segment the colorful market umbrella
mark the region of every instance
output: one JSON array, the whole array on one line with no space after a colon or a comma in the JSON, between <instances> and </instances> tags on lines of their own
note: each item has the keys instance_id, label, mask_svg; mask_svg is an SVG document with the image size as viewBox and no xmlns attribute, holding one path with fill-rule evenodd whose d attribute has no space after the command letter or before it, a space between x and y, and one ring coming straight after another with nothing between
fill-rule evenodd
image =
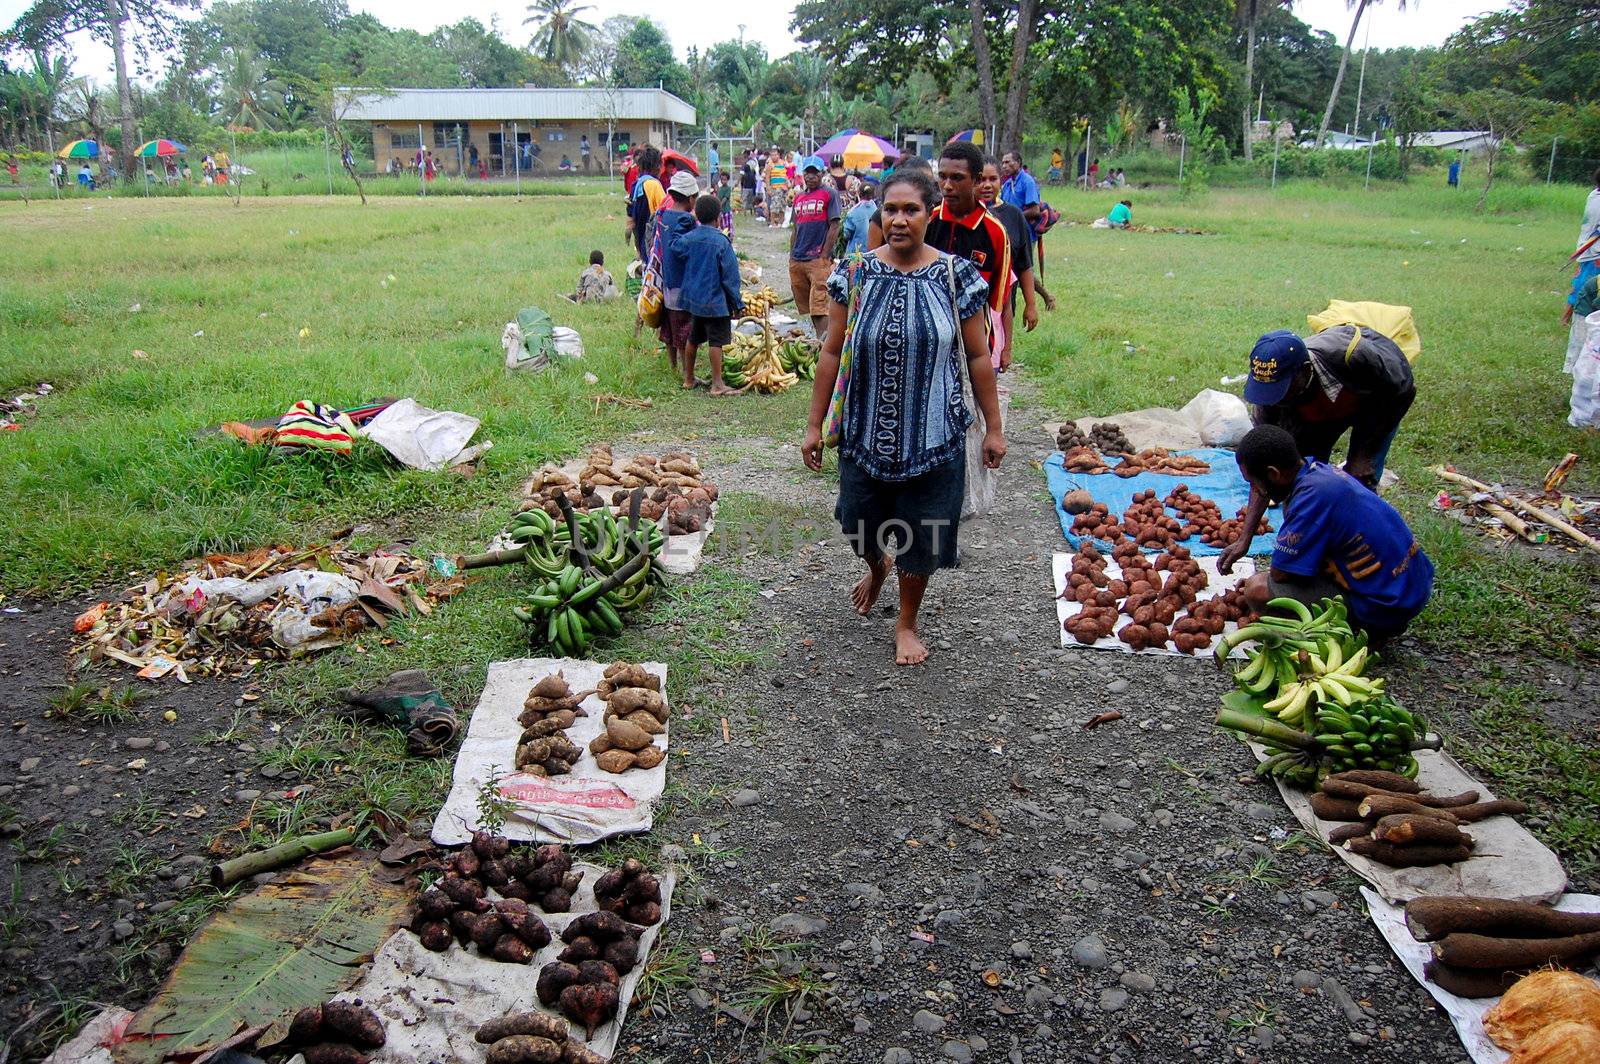
<instances>
[{"instance_id":1,"label":"colorful market umbrella","mask_svg":"<svg viewBox=\"0 0 1600 1064\"><path fill-rule=\"evenodd\" d=\"M841 157L844 167L852 169L864 168L899 159L901 153L890 143L884 139L853 129L840 132L817 148L815 154L826 158Z\"/></svg>"},{"instance_id":2,"label":"colorful market umbrella","mask_svg":"<svg viewBox=\"0 0 1600 1064\"><path fill-rule=\"evenodd\" d=\"M136 151L136 156L142 158L148 158L169 157L186 153L187 149L184 145L164 138L159 138L145 143Z\"/></svg>"},{"instance_id":3,"label":"colorful market umbrella","mask_svg":"<svg viewBox=\"0 0 1600 1064\"><path fill-rule=\"evenodd\" d=\"M984 131L980 129L969 129L957 133L946 142L951 143L958 141L968 141L980 146L984 144L985 138Z\"/></svg>"},{"instance_id":4,"label":"colorful market umbrella","mask_svg":"<svg viewBox=\"0 0 1600 1064\"><path fill-rule=\"evenodd\" d=\"M59 158L97 158L99 154L99 146L96 141L91 140L79 139L70 142L62 147L57 154Z\"/></svg>"},{"instance_id":5,"label":"colorful market umbrella","mask_svg":"<svg viewBox=\"0 0 1600 1064\"><path fill-rule=\"evenodd\" d=\"M699 176L698 166L691 158L675 150L669 149L662 149L662 165L660 177L663 183L667 182L673 173L679 170L686 170L695 176Z\"/></svg>"}]
</instances>

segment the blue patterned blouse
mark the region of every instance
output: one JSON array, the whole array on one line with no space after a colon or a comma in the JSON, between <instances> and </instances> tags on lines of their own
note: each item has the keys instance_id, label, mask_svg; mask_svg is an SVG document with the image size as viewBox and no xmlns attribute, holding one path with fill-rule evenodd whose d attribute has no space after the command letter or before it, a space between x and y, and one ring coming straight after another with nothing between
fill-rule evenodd
<instances>
[{"instance_id":1,"label":"blue patterned blouse","mask_svg":"<svg viewBox=\"0 0 1600 1064\"><path fill-rule=\"evenodd\" d=\"M847 260L828 279L828 294L848 309L851 284L860 285L860 304L853 337L853 367L841 427L840 454L859 464L871 477L888 481L909 480L963 454L965 433L973 417L962 397L960 361L965 358L960 322L985 311L988 286L970 260L955 258L953 276L944 256L920 269L903 273L869 253L851 271L854 260Z\"/></svg>"}]
</instances>

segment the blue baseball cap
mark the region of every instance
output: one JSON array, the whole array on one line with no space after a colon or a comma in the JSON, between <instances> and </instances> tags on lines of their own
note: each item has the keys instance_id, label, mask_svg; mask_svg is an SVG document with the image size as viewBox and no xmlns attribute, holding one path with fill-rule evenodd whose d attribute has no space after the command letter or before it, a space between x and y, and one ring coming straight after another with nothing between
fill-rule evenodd
<instances>
[{"instance_id":1,"label":"blue baseball cap","mask_svg":"<svg viewBox=\"0 0 1600 1064\"><path fill-rule=\"evenodd\" d=\"M812 155L805 158L801 164L801 170L802 172L814 169L819 172L823 172L827 170L827 166L820 156Z\"/></svg>"},{"instance_id":2,"label":"blue baseball cap","mask_svg":"<svg viewBox=\"0 0 1600 1064\"><path fill-rule=\"evenodd\" d=\"M1250 357L1250 370L1244 393L1245 402L1258 406L1272 406L1282 401L1298 372L1308 361L1309 355L1303 340L1290 330L1276 330L1260 337L1253 348Z\"/></svg>"}]
</instances>

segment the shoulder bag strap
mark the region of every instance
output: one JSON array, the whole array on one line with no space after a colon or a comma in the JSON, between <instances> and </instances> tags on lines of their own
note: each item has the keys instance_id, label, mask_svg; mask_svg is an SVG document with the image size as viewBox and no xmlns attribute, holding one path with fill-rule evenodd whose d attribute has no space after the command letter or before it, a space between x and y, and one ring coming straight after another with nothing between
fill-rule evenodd
<instances>
[{"instance_id":1,"label":"shoulder bag strap","mask_svg":"<svg viewBox=\"0 0 1600 1064\"><path fill-rule=\"evenodd\" d=\"M953 316L956 328L956 358L964 392L970 390L970 374L964 344L963 326L959 310L956 273L954 268L955 256L950 253L943 253L947 269L947 277Z\"/></svg>"}]
</instances>

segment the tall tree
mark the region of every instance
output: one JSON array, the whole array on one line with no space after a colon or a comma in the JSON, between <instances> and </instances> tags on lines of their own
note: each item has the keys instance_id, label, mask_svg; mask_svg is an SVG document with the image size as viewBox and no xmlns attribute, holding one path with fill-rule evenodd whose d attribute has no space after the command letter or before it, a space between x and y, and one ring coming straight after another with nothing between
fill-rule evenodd
<instances>
[{"instance_id":1,"label":"tall tree","mask_svg":"<svg viewBox=\"0 0 1600 1064\"><path fill-rule=\"evenodd\" d=\"M1016 26L1013 38L1012 60L1005 101L1004 118L997 147L1001 151L1021 150L1024 119L1024 111L1029 86L1031 66L1027 61L1036 29L1038 10L1038 0L1019 0Z\"/></svg>"},{"instance_id":2,"label":"tall tree","mask_svg":"<svg viewBox=\"0 0 1600 1064\"><path fill-rule=\"evenodd\" d=\"M258 130L273 130L284 121L289 87L285 82L272 76L259 56L242 49L229 49L225 55L222 70L223 78L220 116L228 126Z\"/></svg>"},{"instance_id":3,"label":"tall tree","mask_svg":"<svg viewBox=\"0 0 1600 1064\"><path fill-rule=\"evenodd\" d=\"M132 180L134 153L137 147L137 118L127 59L129 30L133 31L133 46L141 57L147 57L152 49L165 49L175 41L176 9L195 7L197 0L36 0L9 29L4 38L11 44L30 48L65 47L67 38L78 32L88 32L112 49L120 115L122 171L125 180Z\"/></svg>"},{"instance_id":4,"label":"tall tree","mask_svg":"<svg viewBox=\"0 0 1600 1064\"><path fill-rule=\"evenodd\" d=\"M528 15L523 24L537 27L530 46L546 59L563 67L572 67L577 64L595 31L594 25L579 17L582 13L593 10L592 5L578 3L574 0L535 0L527 6Z\"/></svg>"},{"instance_id":5,"label":"tall tree","mask_svg":"<svg viewBox=\"0 0 1600 1064\"><path fill-rule=\"evenodd\" d=\"M993 67L988 36L988 21L986 17L984 0L968 0L972 48L974 53L983 128L987 134L998 126Z\"/></svg>"},{"instance_id":6,"label":"tall tree","mask_svg":"<svg viewBox=\"0 0 1600 1064\"><path fill-rule=\"evenodd\" d=\"M1264 12L1278 7L1291 5L1294 0L1235 0L1235 18L1244 24L1246 31L1246 45L1243 122L1243 153L1247 162L1253 158L1254 102L1256 98L1255 89L1255 71L1258 25Z\"/></svg>"},{"instance_id":7,"label":"tall tree","mask_svg":"<svg viewBox=\"0 0 1600 1064\"><path fill-rule=\"evenodd\" d=\"M1488 143L1483 152L1486 164L1486 179L1477 204L1477 210L1483 211L1495 177L1497 162L1507 147L1515 148L1515 143L1532 124L1552 111L1553 107L1545 101L1499 89L1483 89L1460 94L1448 102L1463 127L1488 134Z\"/></svg>"},{"instance_id":8,"label":"tall tree","mask_svg":"<svg viewBox=\"0 0 1600 1064\"><path fill-rule=\"evenodd\" d=\"M1353 8L1355 12L1346 40L1327 105L1320 123L1315 143L1315 148L1322 148L1347 69L1357 31L1366 9L1375 0L1347 0L1347 6ZM1408 6L1406 0L1397 0L1396 9L1402 11Z\"/></svg>"},{"instance_id":9,"label":"tall tree","mask_svg":"<svg viewBox=\"0 0 1600 1064\"><path fill-rule=\"evenodd\" d=\"M629 87L664 87L667 91L681 95L688 92L688 71L673 55L670 41L660 27L646 17L635 20L631 28L618 44L617 75L621 85Z\"/></svg>"}]
</instances>

